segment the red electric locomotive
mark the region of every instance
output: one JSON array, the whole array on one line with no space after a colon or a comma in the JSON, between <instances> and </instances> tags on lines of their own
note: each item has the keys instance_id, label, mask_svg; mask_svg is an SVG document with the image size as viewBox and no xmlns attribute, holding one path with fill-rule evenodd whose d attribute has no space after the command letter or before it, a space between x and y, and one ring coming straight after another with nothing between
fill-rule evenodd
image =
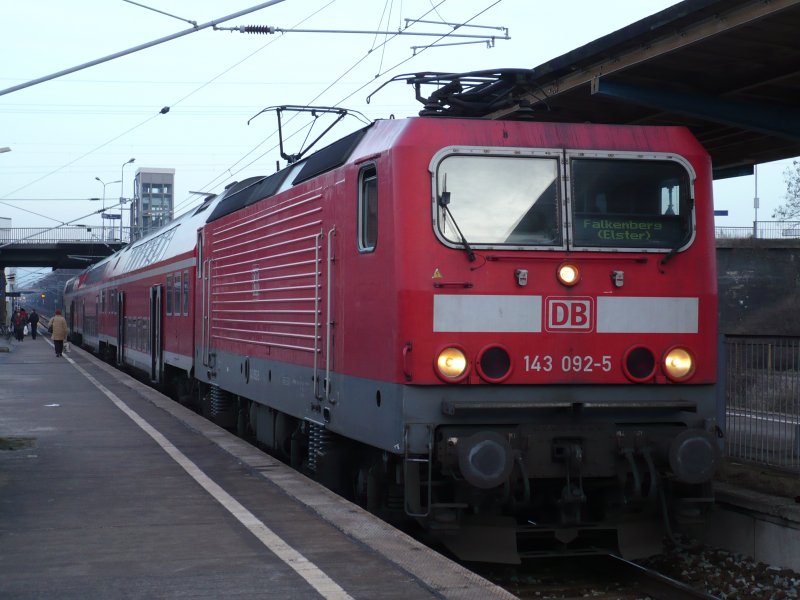
<instances>
[{"instance_id":1,"label":"red electric locomotive","mask_svg":"<svg viewBox=\"0 0 800 600\"><path fill-rule=\"evenodd\" d=\"M684 128L567 124L425 117L379 121L272 175L239 182L191 213L69 282L65 296L75 331L89 344L187 394L196 393L211 416L256 438L261 444L377 512L402 512L422 523L462 559L512 561L538 553L589 552L616 546L630 556L652 551L662 537L645 526L669 526L710 500L710 482L718 462L716 414L716 289L710 159L698 142Z\"/></svg>"}]
</instances>

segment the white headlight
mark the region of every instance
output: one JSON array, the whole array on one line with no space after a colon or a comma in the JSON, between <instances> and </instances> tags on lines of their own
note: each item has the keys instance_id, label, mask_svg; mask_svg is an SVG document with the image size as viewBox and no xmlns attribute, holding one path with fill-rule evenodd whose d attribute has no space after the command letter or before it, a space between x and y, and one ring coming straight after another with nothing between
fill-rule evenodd
<instances>
[{"instance_id":1,"label":"white headlight","mask_svg":"<svg viewBox=\"0 0 800 600\"><path fill-rule=\"evenodd\" d=\"M664 371L669 378L679 382L687 379L692 376L695 370L695 361L693 356L686 348L677 347L670 350L664 355L663 362Z\"/></svg>"},{"instance_id":2,"label":"white headlight","mask_svg":"<svg viewBox=\"0 0 800 600\"><path fill-rule=\"evenodd\" d=\"M448 347L441 351L437 357L436 364L439 374L443 377L449 380L454 380L459 378L466 372L467 366L467 360L463 351L455 347Z\"/></svg>"},{"instance_id":3,"label":"white headlight","mask_svg":"<svg viewBox=\"0 0 800 600\"><path fill-rule=\"evenodd\" d=\"M557 276L559 282L566 286L570 287L576 285L580 279L580 271L576 265L568 263L563 263L558 267Z\"/></svg>"}]
</instances>

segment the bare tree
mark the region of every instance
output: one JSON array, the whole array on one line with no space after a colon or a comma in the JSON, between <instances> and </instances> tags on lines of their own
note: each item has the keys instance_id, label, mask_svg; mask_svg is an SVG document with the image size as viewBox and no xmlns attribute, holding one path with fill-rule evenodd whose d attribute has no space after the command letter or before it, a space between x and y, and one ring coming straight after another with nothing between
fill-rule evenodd
<instances>
[{"instance_id":1,"label":"bare tree","mask_svg":"<svg viewBox=\"0 0 800 600\"><path fill-rule=\"evenodd\" d=\"M783 173L786 185L785 203L777 208L773 213L772 217L781 221L796 220L800 217L800 160L794 160L791 166L786 168Z\"/></svg>"}]
</instances>

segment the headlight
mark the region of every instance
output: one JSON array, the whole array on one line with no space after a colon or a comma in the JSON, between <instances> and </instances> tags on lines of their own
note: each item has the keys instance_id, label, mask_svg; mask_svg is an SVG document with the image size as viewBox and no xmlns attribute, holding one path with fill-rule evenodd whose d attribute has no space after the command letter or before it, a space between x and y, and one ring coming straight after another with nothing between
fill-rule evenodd
<instances>
[{"instance_id":1,"label":"headlight","mask_svg":"<svg viewBox=\"0 0 800 600\"><path fill-rule=\"evenodd\" d=\"M460 348L450 346L444 349L439 353L436 362L437 371L440 376L447 381L457 381L466 374L468 365L466 356Z\"/></svg>"},{"instance_id":2,"label":"headlight","mask_svg":"<svg viewBox=\"0 0 800 600\"><path fill-rule=\"evenodd\" d=\"M649 348L642 346L635 346L628 349L623 358L623 371L628 378L637 383L642 383L651 380L656 370L657 364L655 355Z\"/></svg>"},{"instance_id":3,"label":"headlight","mask_svg":"<svg viewBox=\"0 0 800 600\"><path fill-rule=\"evenodd\" d=\"M695 368L695 361L693 356L688 349L677 347L670 350L664 355L663 362L663 367L666 374L669 378L675 381L683 381L689 378L694 374Z\"/></svg>"},{"instance_id":4,"label":"headlight","mask_svg":"<svg viewBox=\"0 0 800 600\"><path fill-rule=\"evenodd\" d=\"M479 353L476 363L476 367L479 374L486 381L492 383L498 383L508 378L511 372L512 365L509 353L506 349L500 346L488 346Z\"/></svg>"},{"instance_id":5,"label":"headlight","mask_svg":"<svg viewBox=\"0 0 800 600\"><path fill-rule=\"evenodd\" d=\"M580 271L576 265L569 263L563 263L558 267L557 274L557 278L561 284L570 287L576 285L580 279Z\"/></svg>"}]
</instances>

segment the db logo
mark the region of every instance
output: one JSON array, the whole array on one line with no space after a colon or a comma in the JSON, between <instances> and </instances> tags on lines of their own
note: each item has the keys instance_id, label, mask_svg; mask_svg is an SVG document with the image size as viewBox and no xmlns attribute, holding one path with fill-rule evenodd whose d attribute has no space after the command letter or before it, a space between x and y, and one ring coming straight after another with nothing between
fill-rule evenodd
<instances>
[{"instance_id":1,"label":"db logo","mask_svg":"<svg viewBox=\"0 0 800 600\"><path fill-rule=\"evenodd\" d=\"M594 325L593 320L593 299L589 297L548 297L546 301L546 331L562 331L566 330L577 331L592 331Z\"/></svg>"}]
</instances>

